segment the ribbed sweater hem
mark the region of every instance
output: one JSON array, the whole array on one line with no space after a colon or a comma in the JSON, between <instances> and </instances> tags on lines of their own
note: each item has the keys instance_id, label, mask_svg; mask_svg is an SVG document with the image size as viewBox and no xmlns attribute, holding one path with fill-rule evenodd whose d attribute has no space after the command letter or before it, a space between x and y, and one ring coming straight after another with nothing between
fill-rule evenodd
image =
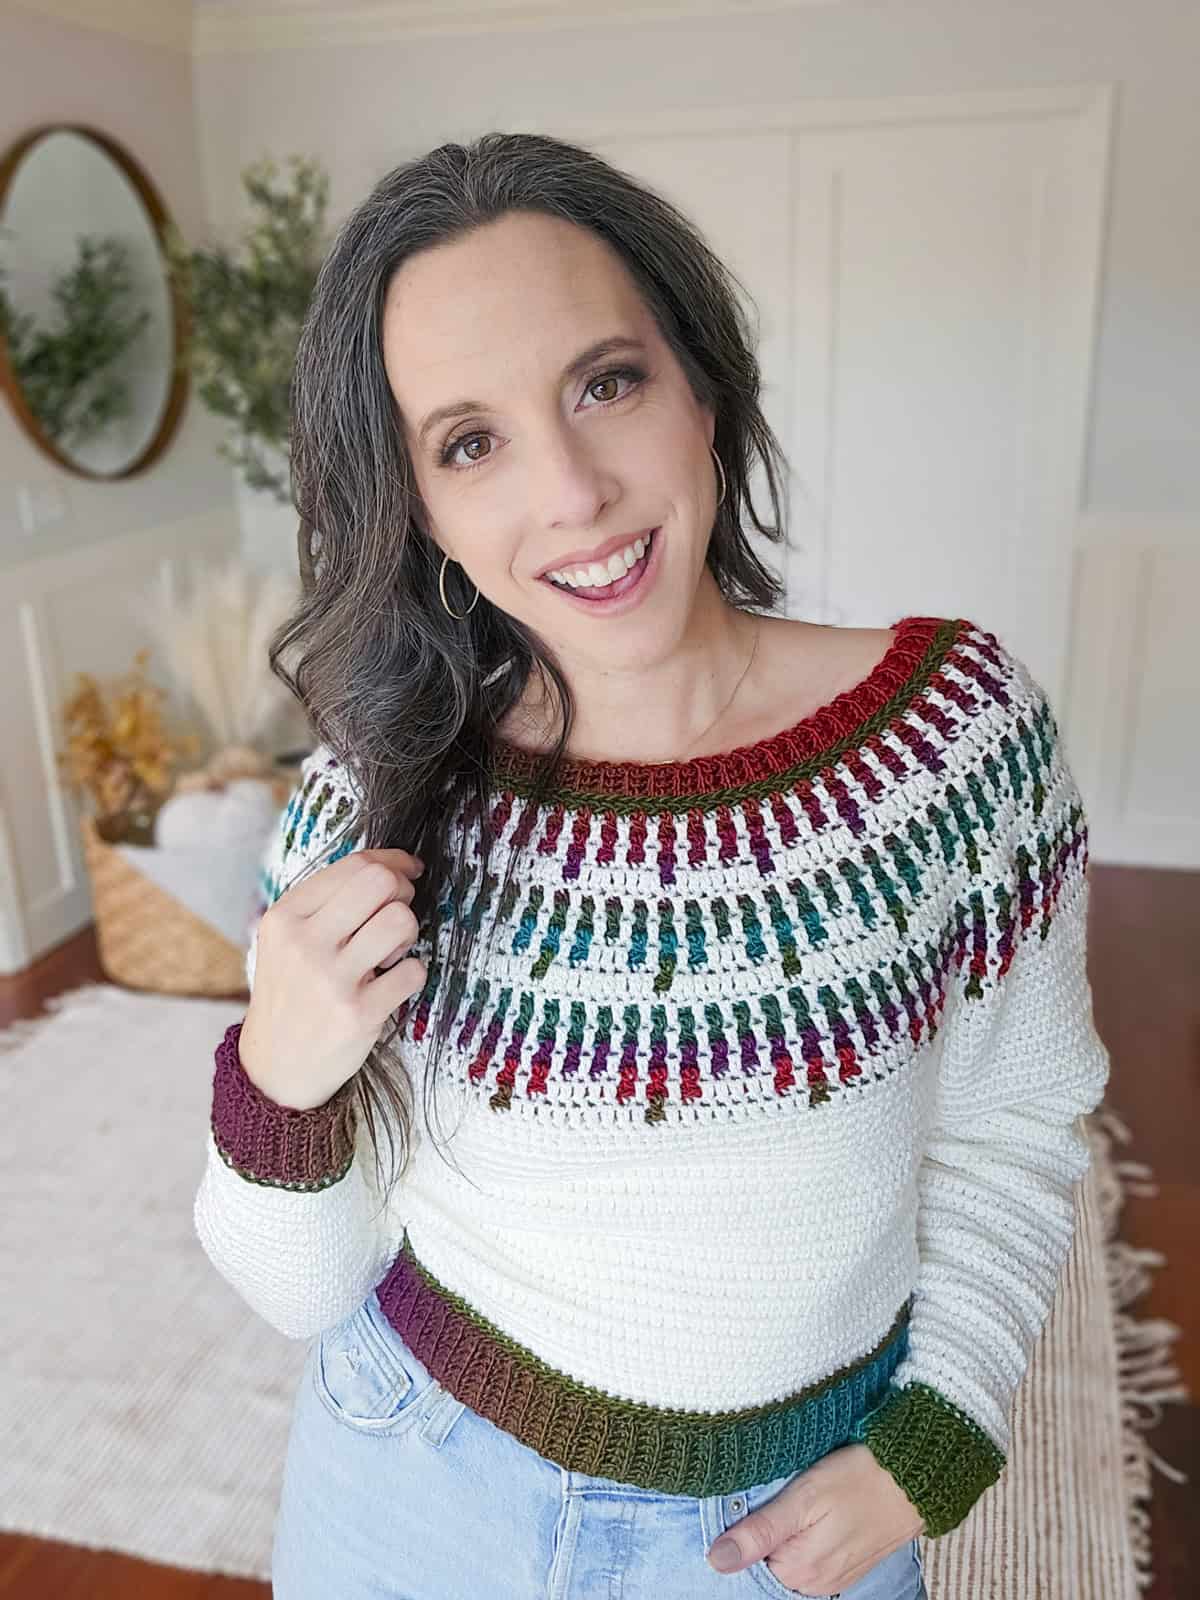
<instances>
[{"instance_id":1,"label":"ribbed sweater hem","mask_svg":"<svg viewBox=\"0 0 1200 1600\"><path fill-rule=\"evenodd\" d=\"M849 1439L855 1423L885 1399L890 1378L906 1353L910 1301L900 1308L889 1331L871 1351L816 1383L767 1404L718 1413L693 1412L628 1401L568 1377L507 1336L439 1282L416 1259L406 1236L390 1270L375 1292L387 1321L436 1381L467 1406L560 1467L659 1493L700 1497L743 1489L803 1470Z\"/></svg>"}]
</instances>

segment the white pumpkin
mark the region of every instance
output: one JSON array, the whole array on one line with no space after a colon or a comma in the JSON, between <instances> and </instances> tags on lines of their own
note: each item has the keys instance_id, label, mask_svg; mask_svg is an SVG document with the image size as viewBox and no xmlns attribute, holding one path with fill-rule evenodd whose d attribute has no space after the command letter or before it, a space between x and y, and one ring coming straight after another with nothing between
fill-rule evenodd
<instances>
[{"instance_id":1,"label":"white pumpkin","mask_svg":"<svg viewBox=\"0 0 1200 1600\"><path fill-rule=\"evenodd\" d=\"M224 789L210 791L197 789L171 795L156 816L156 842L154 846L119 845L115 847L142 874L241 949L246 947L253 924L260 911L260 877L282 810L268 781L256 778L231 779Z\"/></svg>"},{"instance_id":2,"label":"white pumpkin","mask_svg":"<svg viewBox=\"0 0 1200 1600\"><path fill-rule=\"evenodd\" d=\"M223 789L210 791L200 790L174 794L165 801L156 816L155 841L160 848L217 848L244 843L248 837L262 837L269 832L280 811L268 782L253 778L232 779Z\"/></svg>"}]
</instances>

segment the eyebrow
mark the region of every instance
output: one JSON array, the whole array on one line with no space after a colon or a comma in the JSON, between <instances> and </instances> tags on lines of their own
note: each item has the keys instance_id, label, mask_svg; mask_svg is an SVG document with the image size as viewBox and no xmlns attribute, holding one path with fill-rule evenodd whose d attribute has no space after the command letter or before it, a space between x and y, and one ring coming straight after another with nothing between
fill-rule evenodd
<instances>
[{"instance_id":1,"label":"eyebrow","mask_svg":"<svg viewBox=\"0 0 1200 1600\"><path fill-rule=\"evenodd\" d=\"M619 335L605 338L592 344L569 361L561 373L560 382L581 375L583 371L594 363L615 354L634 352L649 354L644 341L629 336ZM423 445L428 435L437 424L476 411L485 411L489 409L486 402L472 399L464 399L440 407L429 413L421 425L418 435L418 443Z\"/></svg>"}]
</instances>

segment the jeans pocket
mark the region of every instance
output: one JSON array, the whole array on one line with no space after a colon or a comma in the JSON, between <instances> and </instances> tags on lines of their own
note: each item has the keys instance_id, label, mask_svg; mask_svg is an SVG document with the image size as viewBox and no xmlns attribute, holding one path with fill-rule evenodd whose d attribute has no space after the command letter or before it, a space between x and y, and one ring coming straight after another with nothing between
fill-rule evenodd
<instances>
[{"instance_id":1,"label":"jeans pocket","mask_svg":"<svg viewBox=\"0 0 1200 1600\"><path fill-rule=\"evenodd\" d=\"M792 1473L752 1487L728 1501L729 1511L722 1521L723 1531L777 1496L798 1473ZM826 1600L826 1596L816 1596L788 1586L775 1575L765 1558L760 1558L744 1569L744 1573L753 1583L757 1589L776 1600ZM828 1600L838 1600L838 1595L831 1595Z\"/></svg>"},{"instance_id":2,"label":"jeans pocket","mask_svg":"<svg viewBox=\"0 0 1200 1600\"><path fill-rule=\"evenodd\" d=\"M830 1595L828 1600L928 1600L918 1542L913 1539L907 1546L902 1545L853 1582L849 1588ZM827 1600L824 1595L819 1596L789 1588L778 1579L763 1558L746 1569L761 1590L779 1600Z\"/></svg>"},{"instance_id":3,"label":"jeans pocket","mask_svg":"<svg viewBox=\"0 0 1200 1600\"><path fill-rule=\"evenodd\" d=\"M777 1578L768 1565L766 1559L760 1559L745 1569L762 1591L781 1600L810 1600L827 1600L826 1596L815 1596L803 1591L790 1588ZM840 1593L833 1593L828 1600L840 1600Z\"/></svg>"},{"instance_id":4,"label":"jeans pocket","mask_svg":"<svg viewBox=\"0 0 1200 1600\"><path fill-rule=\"evenodd\" d=\"M434 1398L446 1392L417 1364L397 1332L387 1322L373 1289L364 1302L343 1322L323 1332L318 1338L313 1363L313 1384L319 1400L336 1420L359 1433L393 1436L404 1432L430 1410L418 1403L424 1397Z\"/></svg>"}]
</instances>

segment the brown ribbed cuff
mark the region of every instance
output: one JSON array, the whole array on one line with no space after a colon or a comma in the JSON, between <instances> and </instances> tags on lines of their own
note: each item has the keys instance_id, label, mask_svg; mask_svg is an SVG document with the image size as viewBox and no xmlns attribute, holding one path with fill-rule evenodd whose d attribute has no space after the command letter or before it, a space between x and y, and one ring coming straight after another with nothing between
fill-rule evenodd
<instances>
[{"instance_id":1,"label":"brown ribbed cuff","mask_svg":"<svg viewBox=\"0 0 1200 1600\"><path fill-rule=\"evenodd\" d=\"M265 1095L245 1072L238 1050L242 1021L229 1026L215 1053L211 1125L216 1146L227 1164L249 1181L281 1188L309 1191L326 1188L345 1176L353 1160L355 1122L353 1077L322 1106L306 1110L284 1107Z\"/></svg>"}]
</instances>

